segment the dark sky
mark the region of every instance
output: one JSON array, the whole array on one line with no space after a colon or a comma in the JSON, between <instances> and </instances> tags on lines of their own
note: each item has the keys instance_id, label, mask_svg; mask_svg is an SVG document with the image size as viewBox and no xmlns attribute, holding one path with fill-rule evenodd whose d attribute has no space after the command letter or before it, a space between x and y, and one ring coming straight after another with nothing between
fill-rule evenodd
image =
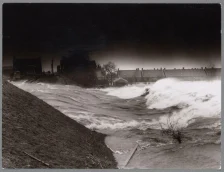
<instances>
[{"instance_id":1,"label":"dark sky","mask_svg":"<svg viewBox=\"0 0 224 172\"><path fill-rule=\"evenodd\" d=\"M76 52L87 53L99 63L105 63L110 60L115 62L119 68L132 68L175 67L180 67L185 66L192 67L208 65L212 63L217 66L221 61L221 8L220 4L139 4L34 4L36 3L24 4L3 4L3 58L7 59L14 55L20 54L24 55L32 53L32 54L46 58L59 57L71 50Z\"/></svg>"}]
</instances>

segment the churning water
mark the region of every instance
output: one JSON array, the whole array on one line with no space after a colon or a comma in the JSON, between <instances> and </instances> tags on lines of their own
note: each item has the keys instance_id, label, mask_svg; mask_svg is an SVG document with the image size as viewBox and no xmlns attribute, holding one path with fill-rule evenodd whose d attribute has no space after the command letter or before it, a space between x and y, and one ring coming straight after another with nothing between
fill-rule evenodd
<instances>
[{"instance_id":1,"label":"churning water","mask_svg":"<svg viewBox=\"0 0 224 172\"><path fill-rule=\"evenodd\" d=\"M197 118L200 117L211 118L215 117L220 118L221 116L221 80L205 81L179 81L176 79L163 79L153 84L149 85L138 85L130 86L119 88L114 88L104 89L107 93L107 95L111 95L116 96L123 99L128 99L137 97L144 93L144 90L148 88L150 90L148 95L146 97L146 105L149 110L153 109L160 110L175 107L179 109L178 111L173 111L169 116L172 121L178 121L179 127L187 127L191 123ZM159 121L163 124L167 122L167 115L160 117Z\"/></svg>"},{"instance_id":2,"label":"churning water","mask_svg":"<svg viewBox=\"0 0 224 172\"><path fill-rule=\"evenodd\" d=\"M60 111L64 114L75 120L90 129L107 134L111 137L106 138L106 143L114 153L119 165L122 166L128 153L135 142L141 146L140 150L149 147L167 146L174 143L171 138L171 140L160 135L161 128L167 128L169 123L175 124L176 127L184 130L187 140L185 143L216 143L220 144L220 136L214 133L220 132L221 120L220 122L221 112L221 80L205 81L180 81L176 79L168 79L160 80L154 83L146 84L140 84L130 85L118 88L115 87L102 89L85 89L77 86L67 85L57 85L42 83L29 83L25 81L11 82L16 86L36 96ZM149 168L143 159L146 159L145 154L137 155L141 158L141 162L136 159L131 163L130 168L134 168L139 166L143 168ZM150 167L157 167L156 164L150 164ZM150 91L145 95L147 89Z\"/></svg>"}]
</instances>

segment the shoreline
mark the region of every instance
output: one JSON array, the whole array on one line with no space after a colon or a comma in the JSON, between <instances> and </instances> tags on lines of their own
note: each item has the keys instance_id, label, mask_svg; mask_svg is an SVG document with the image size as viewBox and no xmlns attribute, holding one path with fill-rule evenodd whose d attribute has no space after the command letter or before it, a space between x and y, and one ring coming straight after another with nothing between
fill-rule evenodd
<instances>
[{"instance_id":1,"label":"shoreline","mask_svg":"<svg viewBox=\"0 0 224 172\"><path fill-rule=\"evenodd\" d=\"M77 168L81 169L92 168L97 168L112 169L117 168L117 164L114 158L113 153L107 146L105 143L105 139L106 135L90 130L73 120L38 98L18 88L7 82L5 77L3 76L3 117L2 125L3 129L2 133L3 135L2 154L3 158L2 163L3 168Z\"/></svg>"}]
</instances>

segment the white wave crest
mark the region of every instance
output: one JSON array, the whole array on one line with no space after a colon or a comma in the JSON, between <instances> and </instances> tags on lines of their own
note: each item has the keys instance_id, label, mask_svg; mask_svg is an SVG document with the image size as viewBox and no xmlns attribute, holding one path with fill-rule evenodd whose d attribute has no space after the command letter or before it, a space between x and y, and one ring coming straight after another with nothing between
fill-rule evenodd
<instances>
[{"instance_id":1,"label":"white wave crest","mask_svg":"<svg viewBox=\"0 0 224 172\"><path fill-rule=\"evenodd\" d=\"M175 106L180 108L180 110L171 112L171 121L178 121L178 125L185 127L188 125L191 120L200 117L204 117L208 118L217 117L219 118L221 115L221 80L209 81L180 81L173 79L164 79L155 83L150 89L150 93L146 97L147 101L147 105L149 109L162 109L171 107ZM164 116L160 118L160 122L166 123L168 116Z\"/></svg>"},{"instance_id":2,"label":"white wave crest","mask_svg":"<svg viewBox=\"0 0 224 172\"><path fill-rule=\"evenodd\" d=\"M107 95L114 96L115 96L122 99L129 99L137 97L141 95L145 92L145 89L149 87L149 85L143 84L137 84L133 85L130 85L118 88L115 87L103 89L100 90L107 92Z\"/></svg>"},{"instance_id":3,"label":"white wave crest","mask_svg":"<svg viewBox=\"0 0 224 172\"><path fill-rule=\"evenodd\" d=\"M149 93L146 97L146 102L148 109L158 109L158 110L175 107L179 108L179 110L172 110L171 114L160 117L159 122L163 124L167 123L168 118L174 122L178 122L178 126L185 127L193 121L193 119L200 117L205 117L209 118L212 117L216 117L220 118L221 112L221 80L203 81L181 81L177 79L166 78L158 81L153 84L147 85L132 85L119 88L114 88L104 89L107 93L109 95L115 96L124 99L128 99L137 97L143 94L148 87Z\"/></svg>"}]
</instances>

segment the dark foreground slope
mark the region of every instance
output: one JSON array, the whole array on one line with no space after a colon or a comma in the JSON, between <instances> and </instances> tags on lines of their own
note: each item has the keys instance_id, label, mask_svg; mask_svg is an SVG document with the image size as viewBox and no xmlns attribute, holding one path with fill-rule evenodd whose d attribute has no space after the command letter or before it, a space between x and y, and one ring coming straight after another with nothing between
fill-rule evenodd
<instances>
[{"instance_id":1,"label":"dark foreground slope","mask_svg":"<svg viewBox=\"0 0 224 172\"><path fill-rule=\"evenodd\" d=\"M116 163L110 149L105 145L104 141L105 135L97 133L88 129L67 117L44 102L30 94L19 89L9 83L3 78L3 90L2 131L3 145L2 149L3 163L3 168L116 168ZM49 166L30 157L28 154L44 162L49 164Z\"/></svg>"}]
</instances>

